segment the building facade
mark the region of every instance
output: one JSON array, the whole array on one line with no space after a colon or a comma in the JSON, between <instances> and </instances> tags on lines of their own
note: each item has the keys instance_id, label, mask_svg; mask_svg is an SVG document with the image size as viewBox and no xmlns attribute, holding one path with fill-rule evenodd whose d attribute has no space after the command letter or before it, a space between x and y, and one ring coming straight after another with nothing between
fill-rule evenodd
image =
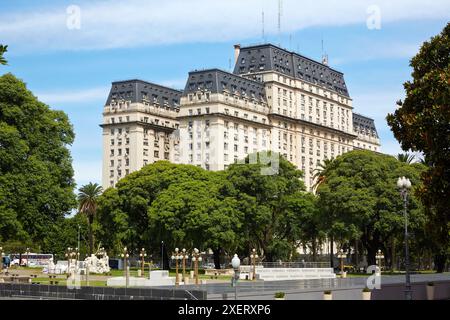
<instances>
[{"instance_id":1,"label":"building facade","mask_svg":"<svg viewBox=\"0 0 450 320\"><path fill-rule=\"evenodd\" d=\"M279 153L305 173L305 185L311 190L315 168L325 159L334 158L353 149L380 151L380 143L373 119L354 113L352 102L345 83L343 74L329 67L326 62L321 63L270 44L241 48L235 45L235 67L233 73L215 69L190 72L184 90L179 91L138 80L114 82L104 109L103 136L103 188L113 186L126 175L141 168L147 164L163 159L178 163L197 165L208 170L223 170L236 161L244 158L251 153L269 150Z\"/></svg>"}]
</instances>

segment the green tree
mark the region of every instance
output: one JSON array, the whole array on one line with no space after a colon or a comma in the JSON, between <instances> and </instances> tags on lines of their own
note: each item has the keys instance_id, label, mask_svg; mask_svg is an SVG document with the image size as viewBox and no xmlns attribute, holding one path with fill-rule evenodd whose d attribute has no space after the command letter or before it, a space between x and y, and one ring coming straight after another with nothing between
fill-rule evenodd
<instances>
[{"instance_id":1,"label":"green tree","mask_svg":"<svg viewBox=\"0 0 450 320\"><path fill-rule=\"evenodd\" d=\"M401 162L409 164L413 163L415 156L413 154L405 153L401 153L397 155L397 160Z\"/></svg>"},{"instance_id":2,"label":"green tree","mask_svg":"<svg viewBox=\"0 0 450 320\"><path fill-rule=\"evenodd\" d=\"M319 203L324 222L324 230L332 234L342 245L356 239L360 240L362 245L367 251L369 264L374 264L376 250L381 249L386 252L391 250L390 241L393 236L402 237L403 233L404 222L402 201L396 188L396 181L399 176L405 176L411 179L415 190L420 188L420 175L425 168L420 164L407 165L398 161L393 157L379 154L369 151L352 151L337 158L334 162L333 168L329 170L326 182L318 189ZM410 197L408 210L411 233L424 228L424 214L419 202L415 197Z\"/></svg>"},{"instance_id":3,"label":"green tree","mask_svg":"<svg viewBox=\"0 0 450 320\"><path fill-rule=\"evenodd\" d=\"M239 245L239 233L243 220L241 214L236 208L236 203L234 199L221 197L220 192L222 181L213 178L221 173L209 173L211 180L203 181L194 180L172 185L167 189L161 192L153 203L149 210L149 215L151 230L158 230L163 236L171 247L184 246L191 248L196 247L205 250L209 248L213 250L215 267L220 270L220 256L222 252L229 252L236 249Z\"/></svg>"},{"instance_id":4,"label":"green tree","mask_svg":"<svg viewBox=\"0 0 450 320\"><path fill-rule=\"evenodd\" d=\"M244 249L248 253L254 246L261 252L266 261L274 261L278 259L289 259L294 250L289 231L292 226L288 224L285 216L286 212L291 205L292 196L304 191L305 187L302 181L303 173L286 160L278 155L269 153L269 158L279 159L279 164L275 175L267 175L263 174L267 165L262 160L267 157L265 152L247 157L244 164L239 163L231 165L226 172L226 180L231 183L230 189L225 190L225 195L233 197L237 200L239 209L244 215L243 236L248 242ZM250 159L257 160L250 163Z\"/></svg>"},{"instance_id":5,"label":"green tree","mask_svg":"<svg viewBox=\"0 0 450 320\"><path fill-rule=\"evenodd\" d=\"M155 229L150 219L149 212L153 202L158 198L159 194L166 190L172 185L180 184L191 181L208 181L211 177L207 171L192 165L179 165L164 161L158 161L132 173L119 181L115 189L107 189L99 199L98 220L100 224L99 236L106 249L117 252L121 247L126 246L133 252L143 247L155 253L160 249L161 240L168 247L174 246L170 236L162 229ZM164 250L164 265L168 267L168 255Z\"/></svg>"},{"instance_id":6,"label":"green tree","mask_svg":"<svg viewBox=\"0 0 450 320\"><path fill-rule=\"evenodd\" d=\"M10 74L0 76L0 241L12 241L33 242L36 246L40 245L53 224L58 222L75 207L73 172L70 153L67 146L73 143L74 137L73 129L65 113L52 110L46 105L37 100L22 81Z\"/></svg>"},{"instance_id":7,"label":"green tree","mask_svg":"<svg viewBox=\"0 0 450 320\"><path fill-rule=\"evenodd\" d=\"M65 252L68 247L77 248L78 246L78 235L80 240L80 257L84 257L88 254L89 244L89 228L86 217L81 214L76 214L74 217L62 219L56 223L52 225L48 233L43 240L41 251L47 253L53 253L57 259L64 259Z\"/></svg>"},{"instance_id":8,"label":"green tree","mask_svg":"<svg viewBox=\"0 0 450 320\"><path fill-rule=\"evenodd\" d=\"M4 55L7 51L7 47L9 46L5 45L1 45L0 43L0 65L5 65L7 64L7 60L4 57Z\"/></svg>"},{"instance_id":9,"label":"green tree","mask_svg":"<svg viewBox=\"0 0 450 320\"><path fill-rule=\"evenodd\" d=\"M315 181L313 188L316 192L321 185L325 183L327 178L328 172L332 169L334 162L334 158L326 159L314 170L315 172L313 177ZM334 267L334 234L329 228L327 233L328 233L330 244L330 263L331 267ZM322 222L322 229L326 228L330 224L326 222L332 221L333 214L332 212L328 212L325 219Z\"/></svg>"},{"instance_id":10,"label":"green tree","mask_svg":"<svg viewBox=\"0 0 450 320\"><path fill-rule=\"evenodd\" d=\"M94 252L94 239L93 226L96 215L98 203L98 200L103 191L102 187L95 183L90 183L83 186L79 189L78 198L79 208L79 212L85 215L87 218L89 226L89 256Z\"/></svg>"},{"instance_id":11,"label":"green tree","mask_svg":"<svg viewBox=\"0 0 450 320\"><path fill-rule=\"evenodd\" d=\"M327 174L327 172L331 167L333 163L334 159L335 158L330 158L332 159L326 159L322 161L314 171L314 173L313 178L315 182L312 189L316 190L321 184L325 182Z\"/></svg>"},{"instance_id":12,"label":"green tree","mask_svg":"<svg viewBox=\"0 0 450 320\"><path fill-rule=\"evenodd\" d=\"M403 150L419 151L423 153L427 162L428 170L422 175L423 186L418 193L427 210L430 224L429 229L433 231L430 241L434 243L436 255L435 262L438 273L443 271L450 252L450 188L450 88L450 22L441 33L422 45L419 53L412 59L410 64L413 69L412 80L405 83L406 99L398 102L399 108L392 114L387 115L387 121L397 139L401 144Z\"/></svg>"}]
</instances>

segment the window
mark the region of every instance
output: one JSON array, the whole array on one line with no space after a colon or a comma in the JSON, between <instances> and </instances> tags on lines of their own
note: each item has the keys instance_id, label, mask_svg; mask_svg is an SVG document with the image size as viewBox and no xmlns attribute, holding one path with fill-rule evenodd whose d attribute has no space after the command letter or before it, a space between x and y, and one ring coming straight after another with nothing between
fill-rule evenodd
<instances>
[{"instance_id":1,"label":"window","mask_svg":"<svg viewBox=\"0 0 450 320\"><path fill-rule=\"evenodd\" d=\"M114 160L110 160L110 167L114 167Z\"/></svg>"},{"instance_id":2,"label":"window","mask_svg":"<svg viewBox=\"0 0 450 320\"><path fill-rule=\"evenodd\" d=\"M237 152L238 152L238 146L236 143L234 146L234 151Z\"/></svg>"},{"instance_id":3,"label":"window","mask_svg":"<svg viewBox=\"0 0 450 320\"><path fill-rule=\"evenodd\" d=\"M114 146L114 139L111 139L111 141L110 145L113 146Z\"/></svg>"},{"instance_id":4,"label":"window","mask_svg":"<svg viewBox=\"0 0 450 320\"><path fill-rule=\"evenodd\" d=\"M159 158L159 151L157 150L154 151L154 156L155 158Z\"/></svg>"}]
</instances>

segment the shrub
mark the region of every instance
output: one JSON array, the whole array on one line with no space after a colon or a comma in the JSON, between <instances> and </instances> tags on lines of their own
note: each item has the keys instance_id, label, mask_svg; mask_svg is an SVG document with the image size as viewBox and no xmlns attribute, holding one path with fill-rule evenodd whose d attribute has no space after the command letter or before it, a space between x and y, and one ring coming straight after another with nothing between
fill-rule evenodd
<instances>
[{"instance_id":1,"label":"shrub","mask_svg":"<svg viewBox=\"0 0 450 320\"><path fill-rule=\"evenodd\" d=\"M323 292L325 293L324 294L330 295L331 294L332 294L331 290L327 290Z\"/></svg>"},{"instance_id":2,"label":"shrub","mask_svg":"<svg viewBox=\"0 0 450 320\"><path fill-rule=\"evenodd\" d=\"M285 297L285 293L283 292L276 292L275 294L275 298L284 298Z\"/></svg>"},{"instance_id":3,"label":"shrub","mask_svg":"<svg viewBox=\"0 0 450 320\"><path fill-rule=\"evenodd\" d=\"M363 292L371 292L371 290L367 287L366 286L363 290Z\"/></svg>"},{"instance_id":4,"label":"shrub","mask_svg":"<svg viewBox=\"0 0 450 320\"><path fill-rule=\"evenodd\" d=\"M434 286L434 282L428 282L428 284L426 285L430 286Z\"/></svg>"}]
</instances>

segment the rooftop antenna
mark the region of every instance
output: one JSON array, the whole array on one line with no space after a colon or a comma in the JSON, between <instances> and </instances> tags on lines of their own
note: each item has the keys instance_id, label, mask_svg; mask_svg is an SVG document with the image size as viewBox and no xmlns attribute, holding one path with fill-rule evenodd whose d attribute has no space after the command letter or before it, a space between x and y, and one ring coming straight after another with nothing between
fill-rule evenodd
<instances>
[{"instance_id":1,"label":"rooftop antenna","mask_svg":"<svg viewBox=\"0 0 450 320\"><path fill-rule=\"evenodd\" d=\"M324 41L322 37L322 64L329 66L328 65L328 56L324 51Z\"/></svg>"},{"instance_id":2,"label":"rooftop antenna","mask_svg":"<svg viewBox=\"0 0 450 320\"><path fill-rule=\"evenodd\" d=\"M232 60L233 59L229 58L229 69L231 73L232 67Z\"/></svg>"},{"instance_id":3,"label":"rooftop antenna","mask_svg":"<svg viewBox=\"0 0 450 320\"><path fill-rule=\"evenodd\" d=\"M264 8L262 11L262 38L264 43L266 42L265 35L265 17Z\"/></svg>"},{"instance_id":4,"label":"rooftop antenna","mask_svg":"<svg viewBox=\"0 0 450 320\"><path fill-rule=\"evenodd\" d=\"M281 20L283 9L283 0L278 0L278 29L279 43L280 41L279 46L281 46Z\"/></svg>"}]
</instances>

